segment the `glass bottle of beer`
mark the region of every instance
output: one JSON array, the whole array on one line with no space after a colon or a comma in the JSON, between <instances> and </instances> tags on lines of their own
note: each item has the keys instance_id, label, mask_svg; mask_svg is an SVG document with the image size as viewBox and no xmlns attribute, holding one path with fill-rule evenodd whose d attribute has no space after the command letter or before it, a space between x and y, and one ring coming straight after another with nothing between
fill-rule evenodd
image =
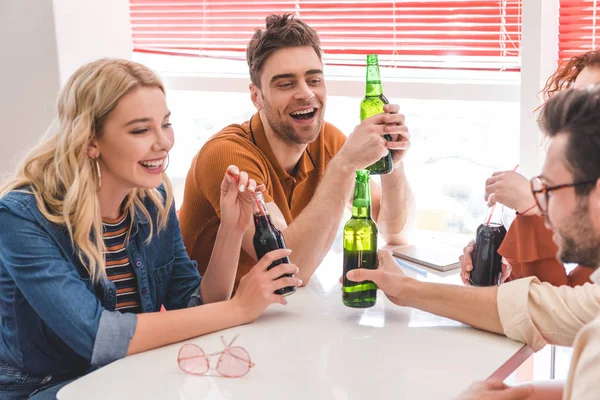
<instances>
[{"instance_id":1,"label":"glass bottle of beer","mask_svg":"<svg viewBox=\"0 0 600 400\"><path fill-rule=\"evenodd\" d=\"M377 237L378 231L377 226L371 218L371 202L368 170L357 170L356 175L354 195L352 210L352 218L344 225L343 238L343 302L347 307L364 308L376 305L377 287L372 281L352 282L346 278L346 273L352 269L363 268L374 269L378 268L377 245Z\"/></svg>"},{"instance_id":2,"label":"glass bottle of beer","mask_svg":"<svg viewBox=\"0 0 600 400\"><path fill-rule=\"evenodd\" d=\"M367 59L366 86L366 95L360 105L360 117L361 121L376 114L383 113L383 106L389 102L383 93L378 62L378 56L375 54L368 54ZM388 154L367 168L371 175L387 174L393 172L393 166L391 150L388 150ZM392 140L391 136L386 134L382 136L387 140Z\"/></svg>"},{"instance_id":3,"label":"glass bottle of beer","mask_svg":"<svg viewBox=\"0 0 600 400\"><path fill-rule=\"evenodd\" d=\"M262 193L254 192L252 200L253 213L255 228L255 233L253 238L253 242L256 253L259 260L267 253L274 250L286 248L283 235L275 226L272 222L271 217L267 210ZM296 286L289 286L277 290L273 293L286 296L296 292ZM284 257L271 263L268 270L282 263L290 263L289 257ZM285 274L280 277L291 277L291 274Z\"/></svg>"}]
</instances>

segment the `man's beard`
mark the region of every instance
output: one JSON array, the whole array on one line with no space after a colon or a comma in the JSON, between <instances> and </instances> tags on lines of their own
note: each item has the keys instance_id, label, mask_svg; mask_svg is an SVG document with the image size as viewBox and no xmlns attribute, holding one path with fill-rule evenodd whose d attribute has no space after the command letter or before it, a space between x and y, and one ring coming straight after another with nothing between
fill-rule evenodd
<instances>
[{"instance_id":1,"label":"man's beard","mask_svg":"<svg viewBox=\"0 0 600 400\"><path fill-rule=\"evenodd\" d=\"M319 116L316 116L317 120L317 127L314 133L310 137L304 138L296 133L292 125L279 118L265 100L264 105L264 109L266 118L276 137L285 143L296 146L310 144L317 138L322 127L323 121ZM316 112L321 113L321 108Z\"/></svg>"},{"instance_id":2,"label":"man's beard","mask_svg":"<svg viewBox=\"0 0 600 400\"><path fill-rule=\"evenodd\" d=\"M591 222L589 214L589 201L586 197L585 200L580 201L576 211L568 220L566 226L562 229L555 228L556 233L561 239L561 248L559 248L558 257L563 263L577 263L581 265L595 268L600 265L600 240Z\"/></svg>"}]
</instances>

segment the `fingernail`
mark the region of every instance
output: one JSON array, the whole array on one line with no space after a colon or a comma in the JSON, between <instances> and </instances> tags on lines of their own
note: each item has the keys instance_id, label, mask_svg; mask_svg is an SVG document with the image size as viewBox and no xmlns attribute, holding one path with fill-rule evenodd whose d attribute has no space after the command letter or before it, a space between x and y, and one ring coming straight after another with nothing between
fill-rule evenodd
<instances>
[{"instance_id":1,"label":"fingernail","mask_svg":"<svg viewBox=\"0 0 600 400\"><path fill-rule=\"evenodd\" d=\"M300 268L296 267L296 274L299 273L299 269Z\"/></svg>"},{"instance_id":2,"label":"fingernail","mask_svg":"<svg viewBox=\"0 0 600 400\"><path fill-rule=\"evenodd\" d=\"M351 279L353 278L355 274L354 271L350 271L346 274L347 278Z\"/></svg>"},{"instance_id":3,"label":"fingernail","mask_svg":"<svg viewBox=\"0 0 600 400\"><path fill-rule=\"evenodd\" d=\"M472 265L467 265L466 268L469 272L470 271L472 270Z\"/></svg>"},{"instance_id":4,"label":"fingernail","mask_svg":"<svg viewBox=\"0 0 600 400\"><path fill-rule=\"evenodd\" d=\"M244 186L243 184L239 186L239 192L244 192L245 190L245 184Z\"/></svg>"},{"instance_id":5,"label":"fingernail","mask_svg":"<svg viewBox=\"0 0 600 400\"><path fill-rule=\"evenodd\" d=\"M300 279L298 279L299 284L298 282L299 287L301 284L302 286L303 281Z\"/></svg>"},{"instance_id":6,"label":"fingernail","mask_svg":"<svg viewBox=\"0 0 600 400\"><path fill-rule=\"evenodd\" d=\"M225 176L228 183L231 183L232 181L229 175L226 174Z\"/></svg>"},{"instance_id":7,"label":"fingernail","mask_svg":"<svg viewBox=\"0 0 600 400\"><path fill-rule=\"evenodd\" d=\"M288 253L291 253L293 251L291 249L288 248L284 250L287 250Z\"/></svg>"}]
</instances>

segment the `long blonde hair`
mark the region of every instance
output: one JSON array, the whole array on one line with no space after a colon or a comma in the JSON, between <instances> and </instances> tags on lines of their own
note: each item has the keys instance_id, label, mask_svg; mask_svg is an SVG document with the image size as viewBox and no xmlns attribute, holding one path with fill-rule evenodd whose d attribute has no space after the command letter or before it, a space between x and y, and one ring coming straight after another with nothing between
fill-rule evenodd
<instances>
[{"instance_id":1,"label":"long blonde hair","mask_svg":"<svg viewBox=\"0 0 600 400\"><path fill-rule=\"evenodd\" d=\"M17 169L15 174L0 191L0 198L13 190L23 190L33 194L40 212L51 222L65 226L76 249L79 258L94 282L106 276L102 222L97 194L100 181L94 162L88 156L88 148L92 140L100 135L107 117L115 108L119 100L126 94L139 87L157 87L165 92L161 79L152 71L139 63L118 59L101 59L82 66L71 76L58 97L58 118L42 142L29 152ZM169 210L173 203L172 188L167 175L163 172L162 177L167 199L156 189L133 189L127 196L123 204L133 223L136 210L140 211L150 222L150 235L147 242L151 240L153 232L152 219L143 202L147 196L158 209L158 231L166 227Z\"/></svg>"}]
</instances>

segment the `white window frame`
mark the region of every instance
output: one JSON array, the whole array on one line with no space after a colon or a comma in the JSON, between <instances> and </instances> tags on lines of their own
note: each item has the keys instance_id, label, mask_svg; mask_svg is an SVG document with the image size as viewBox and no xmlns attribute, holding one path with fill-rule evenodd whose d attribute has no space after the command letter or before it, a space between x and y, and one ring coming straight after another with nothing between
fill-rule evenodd
<instances>
[{"instance_id":1,"label":"white window frame","mask_svg":"<svg viewBox=\"0 0 600 400\"><path fill-rule=\"evenodd\" d=\"M547 79L556 69L558 57L559 5L559 0L523 0L522 25L520 107L521 111L520 120L520 170L527 176L537 175L541 171L541 167L545 157L545 152L541 145L542 135L536 123L536 115L533 111L540 105L538 94L544 86Z\"/></svg>"}]
</instances>

